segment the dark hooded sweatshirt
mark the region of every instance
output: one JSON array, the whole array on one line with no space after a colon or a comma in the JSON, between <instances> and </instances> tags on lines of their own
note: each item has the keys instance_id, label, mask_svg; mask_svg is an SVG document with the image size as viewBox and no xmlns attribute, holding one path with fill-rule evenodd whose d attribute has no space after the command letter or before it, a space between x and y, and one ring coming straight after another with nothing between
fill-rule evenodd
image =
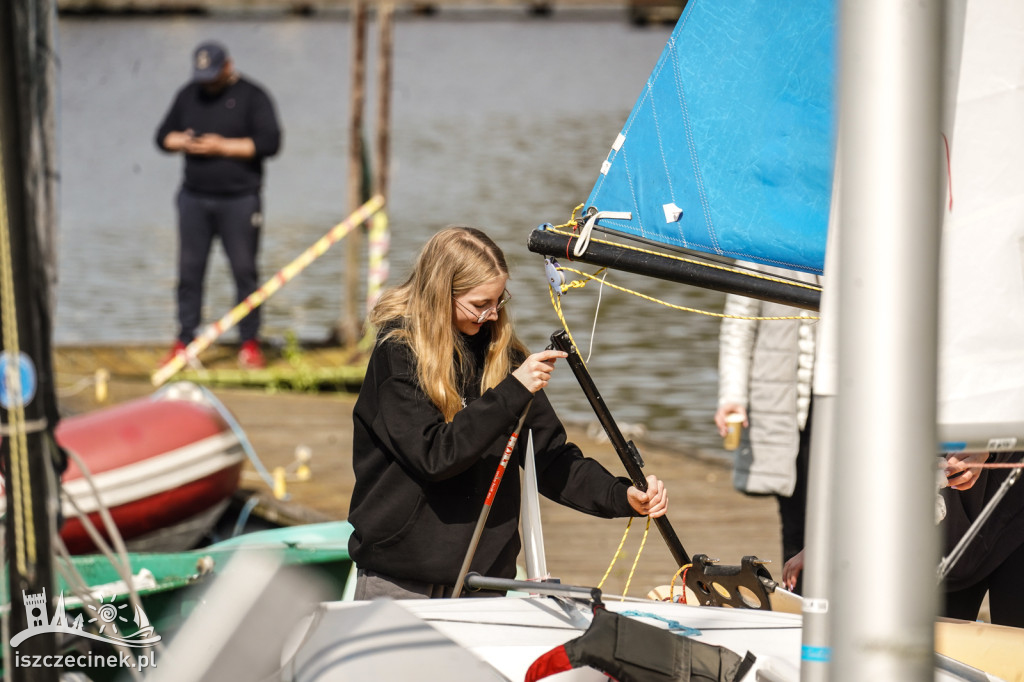
<instances>
[{"instance_id":1,"label":"dark hooded sweatshirt","mask_svg":"<svg viewBox=\"0 0 1024 682\"><path fill-rule=\"evenodd\" d=\"M359 567L391 577L445 585L455 584L487 493L508 440L532 394L512 375L480 395L480 378L490 332L486 325L478 335L462 337L472 358L472 369L459 378L465 405L449 424L417 384L415 358L406 344L391 339L377 345L373 351L354 410L353 465L356 479L348 518L354 528L349 543L350 554ZM627 500L628 479L615 477L596 461L582 456L578 447L566 441L565 431L543 391L535 394L526 422L494 501L470 570L492 577L513 578L519 549L520 475L528 432L532 430L540 493L556 502L598 517L609 518L635 515Z\"/></svg>"}]
</instances>

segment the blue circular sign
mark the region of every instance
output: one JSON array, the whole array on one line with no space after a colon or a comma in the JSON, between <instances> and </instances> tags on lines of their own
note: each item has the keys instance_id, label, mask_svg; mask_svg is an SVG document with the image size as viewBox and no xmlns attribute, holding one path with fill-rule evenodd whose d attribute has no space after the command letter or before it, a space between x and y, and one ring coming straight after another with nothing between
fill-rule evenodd
<instances>
[{"instance_id":1,"label":"blue circular sign","mask_svg":"<svg viewBox=\"0 0 1024 682\"><path fill-rule=\"evenodd\" d=\"M5 351L0 354L0 403L5 409L30 404L35 395L37 386L37 375L34 365L29 357L23 353L19 352L15 369L11 354ZM19 385L15 385L16 378Z\"/></svg>"}]
</instances>

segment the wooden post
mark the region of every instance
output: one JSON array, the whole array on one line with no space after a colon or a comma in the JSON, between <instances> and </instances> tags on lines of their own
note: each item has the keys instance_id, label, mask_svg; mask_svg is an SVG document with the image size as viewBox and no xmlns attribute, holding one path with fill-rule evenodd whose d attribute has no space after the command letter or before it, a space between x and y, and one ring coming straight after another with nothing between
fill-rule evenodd
<instances>
[{"instance_id":1,"label":"wooden post","mask_svg":"<svg viewBox=\"0 0 1024 682\"><path fill-rule=\"evenodd\" d=\"M387 198L390 134L389 128L392 75L393 29L394 5L386 0L377 10L379 37L376 137L374 165L374 193ZM387 257L389 245L389 236L387 212L382 210L373 217L369 234L368 275L366 305L367 314L372 310L388 277L389 267Z\"/></svg>"},{"instance_id":2,"label":"wooden post","mask_svg":"<svg viewBox=\"0 0 1024 682\"><path fill-rule=\"evenodd\" d=\"M366 19L367 14L366 0L353 0L352 23L353 27L352 74L350 105L349 153L348 174L348 205L350 212L362 203L364 168L362 133L365 85ZM361 318L359 310L359 301L361 254L363 241L361 231L357 228L348 237L346 245L346 260L342 316L337 335L343 345L352 345L359 341Z\"/></svg>"}]
</instances>

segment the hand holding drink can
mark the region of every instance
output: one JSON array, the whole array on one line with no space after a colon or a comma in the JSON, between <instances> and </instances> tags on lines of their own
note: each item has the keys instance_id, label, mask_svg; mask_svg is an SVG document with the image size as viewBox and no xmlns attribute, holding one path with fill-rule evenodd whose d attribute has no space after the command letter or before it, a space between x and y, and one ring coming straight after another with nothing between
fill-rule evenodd
<instances>
[{"instance_id":1,"label":"hand holding drink can","mask_svg":"<svg viewBox=\"0 0 1024 682\"><path fill-rule=\"evenodd\" d=\"M726 423L726 435L724 436L723 445L724 449L730 451L735 450L739 447L742 430L745 417L741 412L728 414L725 419Z\"/></svg>"}]
</instances>

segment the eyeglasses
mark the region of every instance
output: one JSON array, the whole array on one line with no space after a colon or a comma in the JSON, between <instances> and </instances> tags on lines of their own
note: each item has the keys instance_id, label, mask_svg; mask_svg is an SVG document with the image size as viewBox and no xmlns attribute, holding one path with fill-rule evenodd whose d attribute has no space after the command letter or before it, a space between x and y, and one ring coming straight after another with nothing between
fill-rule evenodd
<instances>
[{"instance_id":1,"label":"eyeglasses","mask_svg":"<svg viewBox=\"0 0 1024 682\"><path fill-rule=\"evenodd\" d=\"M476 324L481 324L489 317L492 312L496 313L506 306L513 296L505 289L500 300L495 306L488 308L481 313L475 312L468 307L453 296L453 300L467 312L471 315L477 315L476 320Z\"/></svg>"}]
</instances>

